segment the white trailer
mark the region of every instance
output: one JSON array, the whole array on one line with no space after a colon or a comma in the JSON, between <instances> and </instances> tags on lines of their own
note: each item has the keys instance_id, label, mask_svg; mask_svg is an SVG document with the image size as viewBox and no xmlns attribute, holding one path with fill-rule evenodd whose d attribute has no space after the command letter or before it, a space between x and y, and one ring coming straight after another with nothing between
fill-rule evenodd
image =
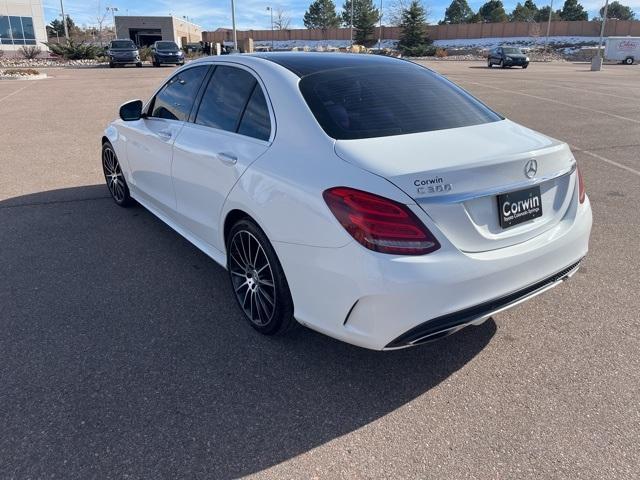
<instances>
[{"instance_id":1,"label":"white trailer","mask_svg":"<svg viewBox=\"0 0 640 480\"><path fill-rule=\"evenodd\" d=\"M606 39L604 55L605 60L621 62L628 65L631 65L635 62L640 62L640 37L635 37L627 36L625 37L609 37Z\"/></svg>"}]
</instances>

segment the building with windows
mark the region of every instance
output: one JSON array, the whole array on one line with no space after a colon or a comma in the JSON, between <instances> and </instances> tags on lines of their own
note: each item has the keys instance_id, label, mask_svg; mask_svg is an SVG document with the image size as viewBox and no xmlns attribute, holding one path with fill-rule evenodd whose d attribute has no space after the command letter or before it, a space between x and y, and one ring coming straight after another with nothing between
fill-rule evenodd
<instances>
[{"instance_id":1,"label":"building with windows","mask_svg":"<svg viewBox=\"0 0 640 480\"><path fill-rule=\"evenodd\" d=\"M199 43L202 39L202 28L198 25L179 17L167 16L115 16L116 35L118 39L132 39L139 47L152 45L156 41L163 40L176 42L179 46L183 47L188 44Z\"/></svg>"},{"instance_id":2,"label":"building with windows","mask_svg":"<svg viewBox=\"0 0 640 480\"><path fill-rule=\"evenodd\" d=\"M0 49L6 52L15 52L21 47L27 45L36 45L45 48L42 43L47 41L47 37L45 25L43 5L42 0L0 0Z\"/></svg>"}]
</instances>

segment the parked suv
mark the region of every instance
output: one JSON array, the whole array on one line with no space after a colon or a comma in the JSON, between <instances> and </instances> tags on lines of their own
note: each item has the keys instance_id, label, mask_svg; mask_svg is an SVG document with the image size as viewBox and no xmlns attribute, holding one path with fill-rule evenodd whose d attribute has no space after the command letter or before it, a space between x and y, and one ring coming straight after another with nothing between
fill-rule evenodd
<instances>
[{"instance_id":1,"label":"parked suv","mask_svg":"<svg viewBox=\"0 0 640 480\"><path fill-rule=\"evenodd\" d=\"M185 61L184 53L180 49L176 43L172 41L156 41L152 47L152 62L154 67L158 67L162 64L170 64L183 65Z\"/></svg>"},{"instance_id":2,"label":"parked suv","mask_svg":"<svg viewBox=\"0 0 640 480\"><path fill-rule=\"evenodd\" d=\"M107 52L109 59L109 64L110 68L120 65L134 64L138 67L142 67L142 64L138 48L132 40L128 39L116 39L111 41Z\"/></svg>"},{"instance_id":3,"label":"parked suv","mask_svg":"<svg viewBox=\"0 0 640 480\"><path fill-rule=\"evenodd\" d=\"M516 66L520 66L525 70L529 64L529 59L518 47L498 47L489 52L487 65L490 69L495 64L499 65L502 68Z\"/></svg>"}]
</instances>

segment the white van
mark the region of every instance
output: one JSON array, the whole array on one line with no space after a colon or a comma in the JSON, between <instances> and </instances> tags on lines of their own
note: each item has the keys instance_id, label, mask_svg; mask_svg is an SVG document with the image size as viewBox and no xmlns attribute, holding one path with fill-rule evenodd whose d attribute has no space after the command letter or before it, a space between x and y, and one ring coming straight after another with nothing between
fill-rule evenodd
<instances>
[{"instance_id":1,"label":"white van","mask_svg":"<svg viewBox=\"0 0 640 480\"><path fill-rule=\"evenodd\" d=\"M627 36L625 37L610 37L606 38L604 57L606 61L617 61L631 66L636 61L640 61L640 37L635 37Z\"/></svg>"}]
</instances>

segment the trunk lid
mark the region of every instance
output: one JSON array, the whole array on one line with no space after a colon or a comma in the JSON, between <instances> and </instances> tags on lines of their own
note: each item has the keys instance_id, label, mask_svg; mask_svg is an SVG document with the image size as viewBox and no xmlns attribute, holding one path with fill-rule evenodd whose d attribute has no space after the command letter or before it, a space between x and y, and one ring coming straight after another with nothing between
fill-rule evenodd
<instances>
[{"instance_id":1,"label":"trunk lid","mask_svg":"<svg viewBox=\"0 0 640 480\"><path fill-rule=\"evenodd\" d=\"M571 203L575 185L575 161L567 145L507 120L468 127L389 137L336 141L335 151L342 159L389 180L410 196L431 218L449 240L462 251L477 252L501 248L528 240L556 225L564 216ZM542 216L508 228L500 227L497 195L504 193L519 191L535 185L540 185ZM536 160L537 172L530 178L526 175L525 168L530 160Z\"/></svg>"}]
</instances>

